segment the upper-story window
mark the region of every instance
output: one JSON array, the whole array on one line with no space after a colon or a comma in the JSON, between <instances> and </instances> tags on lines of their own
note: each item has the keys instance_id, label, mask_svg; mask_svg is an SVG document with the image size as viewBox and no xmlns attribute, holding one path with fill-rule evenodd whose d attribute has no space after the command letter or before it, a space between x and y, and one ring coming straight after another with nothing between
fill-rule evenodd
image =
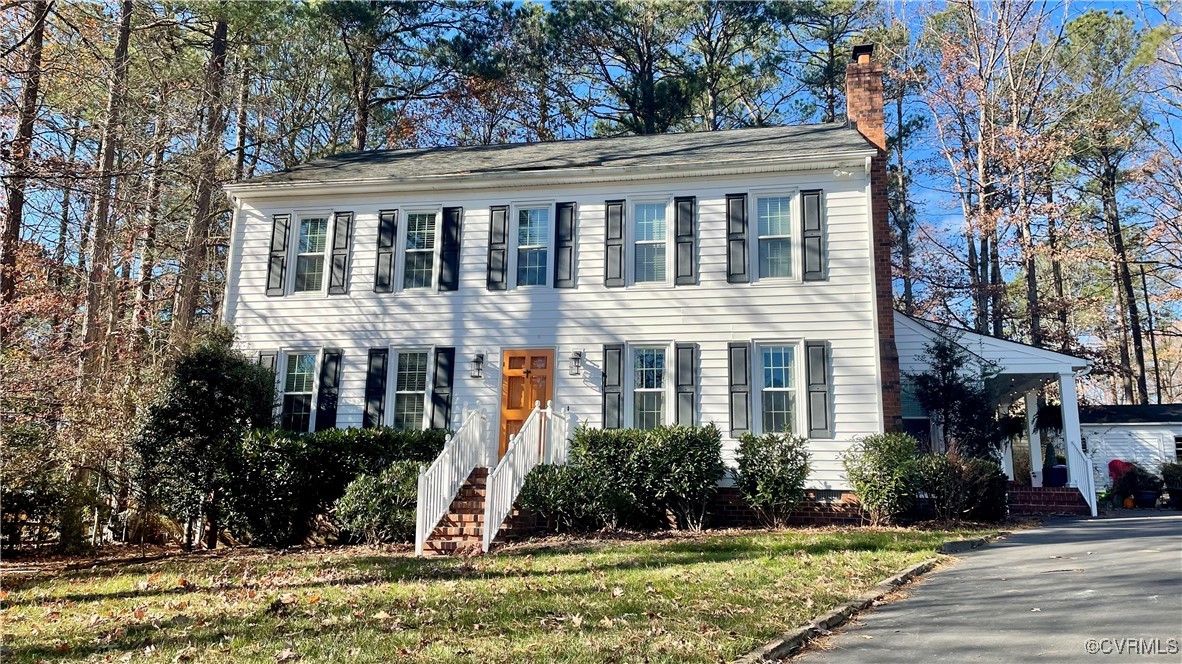
<instances>
[{"instance_id":1,"label":"upper-story window","mask_svg":"<svg viewBox=\"0 0 1182 664\"><path fill-rule=\"evenodd\" d=\"M666 203L637 203L634 208L633 236L634 248L634 264L633 283L666 282L667 264L667 242Z\"/></svg>"},{"instance_id":2,"label":"upper-story window","mask_svg":"<svg viewBox=\"0 0 1182 664\"><path fill-rule=\"evenodd\" d=\"M666 423L665 407L666 385L666 349L662 347L633 347L633 390L634 394L633 413L633 427L639 429L652 429Z\"/></svg>"},{"instance_id":3,"label":"upper-story window","mask_svg":"<svg viewBox=\"0 0 1182 664\"><path fill-rule=\"evenodd\" d=\"M324 278L325 255L327 247L328 229L329 225L327 215L299 217L293 292L318 292L322 290Z\"/></svg>"},{"instance_id":4,"label":"upper-story window","mask_svg":"<svg viewBox=\"0 0 1182 664\"><path fill-rule=\"evenodd\" d=\"M548 281L548 246L550 235L550 209L546 207L518 209L516 263L516 286L545 286Z\"/></svg>"},{"instance_id":5,"label":"upper-story window","mask_svg":"<svg viewBox=\"0 0 1182 664\"><path fill-rule=\"evenodd\" d=\"M793 246L792 217L791 213L793 198L789 196L766 196L757 198L757 234L758 278L789 278L793 276Z\"/></svg>"},{"instance_id":6,"label":"upper-story window","mask_svg":"<svg viewBox=\"0 0 1182 664\"><path fill-rule=\"evenodd\" d=\"M413 212L407 215L407 224L403 281L403 289L429 288L433 287L437 222L437 212Z\"/></svg>"},{"instance_id":7,"label":"upper-story window","mask_svg":"<svg viewBox=\"0 0 1182 664\"><path fill-rule=\"evenodd\" d=\"M291 353L286 355L286 362L283 385L283 395L281 419L283 428L295 432L306 432L310 430L313 399L313 392L317 355L313 353Z\"/></svg>"}]
</instances>

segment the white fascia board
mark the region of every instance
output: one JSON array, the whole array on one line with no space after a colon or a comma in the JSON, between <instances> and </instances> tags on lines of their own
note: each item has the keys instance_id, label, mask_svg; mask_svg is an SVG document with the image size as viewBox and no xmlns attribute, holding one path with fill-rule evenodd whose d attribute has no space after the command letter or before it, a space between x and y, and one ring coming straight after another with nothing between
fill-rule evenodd
<instances>
[{"instance_id":1,"label":"white fascia board","mask_svg":"<svg viewBox=\"0 0 1182 664\"><path fill-rule=\"evenodd\" d=\"M632 182L649 180L827 170L862 167L871 151L860 150L855 152L827 155L823 157L797 157L769 160L744 160L709 166L698 164L672 164L656 166L638 166L541 169L537 171L488 172L400 178L358 179L344 181L262 182L253 184L249 181L224 185L224 190L237 199L278 197L297 195L377 193L408 191L421 191L427 189L456 190L491 189L530 186L608 183L621 181Z\"/></svg>"}]
</instances>

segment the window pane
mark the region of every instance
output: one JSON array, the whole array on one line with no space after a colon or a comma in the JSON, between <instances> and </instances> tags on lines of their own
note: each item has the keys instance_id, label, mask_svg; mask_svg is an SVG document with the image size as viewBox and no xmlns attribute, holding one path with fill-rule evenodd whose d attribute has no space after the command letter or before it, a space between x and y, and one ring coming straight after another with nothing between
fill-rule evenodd
<instances>
[{"instance_id":1,"label":"window pane","mask_svg":"<svg viewBox=\"0 0 1182 664\"><path fill-rule=\"evenodd\" d=\"M423 424L424 408L424 396L420 394L397 394L395 397L393 425L395 429L421 429Z\"/></svg>"},{"instance_id":2,"label":"window pane","mask_svg":"<svg viewBox=\"0 0 1182 664\"><path fill-rule=\"evenodd\" d=\"M793 433L794 425L794 401L795 393L790 391L763 391L763 432L782 432Z\"/></svg>"},{"instance_id":3,"label":"window pane","mask_svg":"<svg viewBox=\"0 0 1182 664\"><path fill-rule=\"evenodd\" d=\"M300 228L298 246L298 253L310 253L323 252L326 246L327 230L327 218L301 218L300 223Z\"/></svg>"},{"instance_id":4,"label":"window pane","mask_svg":"<svg viewBox=\"0 0 1182 664\"><path fill-rule=\"evenodd\" d=\"M545 285L547 281L547 249L520 249L518 253L517 284L521 286L536 285Z\"/></svg>"},{"instance_id":5,"label":"window pane","mask_svg":"<svg viewBox=\"0 0 1182 664\"><path fill-rule=\"evenodd\" d=\"M321 255L301 255L297 257L294 292L320 291L322 285L325 257Z\"/></svg>"},{"instance_id":6,"label":"window pane","mask_svg":"<svg viewBox=\"0 0 1182 664\"><path fill-rule=\"evenodd\" d=\"M407 289L422 288L430 288L432 284L433 268L433 252L414 251L406 253L403 287Z\"/></svg>"},{"instance_id":7,"label":"window pane","mask_svg":"<svg viewBox=\"0 0 1182 664\"><path fill-rule=\"evenodd\" d=\"M640 429L653 429L663 424L665 420L664 413L664 392L635 392L634 420L633 427Z\"/></svg>"},{"instance_id":8,"label":"window pane","mask_svg":"<svg viewBox=\"0 0 1182 664\"><path fill-rule=\"evenodd\" d=\"M794 348L789 346L781 347L762 347L763 388L795 388L793 367L794 363Z\"/></svg>"},{"instance_id":9,"label":"window pane","mask_svg":"<svg viewBox=\"0 0 1182 664\"><path fill-rule=\"evenodd\" d=\"M519 211L518 246L544 246L548 244L548 209L525 209Z\"/></svg>"},{"instance_id":10,"label":"window pane","mask_svg":"<svg viewBox=\"0 0 1182 664\"><path fill-rule=\"evenodd\" d=\"M635 282L665 281L666 273L665 244L637 244L635 251Z\"/></svg>"},{"instance_id":11,"label":"window pane","mask_svg":"<svg viewBox=\"0 0 1182 664\"><path fill-rule=\"evenodd\" d=\"M779 235L791 235L791 222L790 215L791 199L787 197L775 197L758 199L758 227L760 236Z\"/></svg>"},{"instance_id":12,"label":"window pane","mask_svg":"<svg viewBox=\"0 0 1182 664\"><path fill-rule=\"evenodd\" d=\"M436 215L432 213L417 213L407 215L407 250L424 249L432 249L435 245L435 225Z\"/></svg>"},{"instance_id":13,"label":"window pane","mask_svg":"<svg viewBox=\"0 0 1182 664\"><path fill-rule=\"evenodd\" d=\"M315 354L288 354L284 388L284 393L312 393L315 364Z\"/></svg>"},{"instance_id":14,"label":"window pane","mask_svg":"<svg viewBox=\"0 0 1182 664\"><path fill-rule=\"evenodd\" d=\"M665 349L634 349L634 366L635 374L634 389L663 389L665 373Z\"/></svg>"},{"instance_id":15,"label":"window pane","mask_svg":"<svg viewBox=\"0 0 1182 664\"><path fill-rule=\"evenodd\" d=\"M635 208L635 241L666 241L665 211L666 205L662 204L638 204Z\"/></svg>"},{"instance_id":16,"label":"window pane","mask_svg":"<svg viewBox=\"0 0 1182 664\"><path fill-rule=\"evenodd\" d=\"M792 277L791 240L786 238L776 238L774 239L760 239L758 244L759 254L759 277Z\"/></svg>"},{"instance_id":17,"label":"window pane","mask_svg":"<svg viewBox=\"0 0 1182 664\"><path fill-rule=\"evenodd\" d=\"M310 419L312 399L311 394L297 395L285 395L283 401L281 424L284 429L295 432L307 432L310 427Z\"/></svg>"},{"instance_id":18,"label":"window pane","mask_svg":"<svg viewBox=\"0 0 1182 664\"><path fill-rule=\"evenodd\" d=\"M427 384L427 352L413 352L411 353L399 353L396 383L396 391L401 392L405 391L424 392Z\"/></svg>"}]
</instances>

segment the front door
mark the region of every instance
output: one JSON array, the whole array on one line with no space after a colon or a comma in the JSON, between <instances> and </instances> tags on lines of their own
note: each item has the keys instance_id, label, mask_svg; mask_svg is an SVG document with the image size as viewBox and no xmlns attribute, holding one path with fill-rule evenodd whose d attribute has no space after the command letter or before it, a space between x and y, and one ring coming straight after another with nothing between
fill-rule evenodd
<instances>
[{"instance_id":1,"label":"front door","mask_svg":"<svg viewBox=\"0 0 1182 664\"><path fill-rule=\"evenodd\" d=\"M502 369L501 421L499 445L499 456L503 456L507 449L510 437L518 432L534 407L535 402L541 402L543 408L552 397L555 351L551 350L509 350L503 352Z\"/></svg>"}]
</instances>

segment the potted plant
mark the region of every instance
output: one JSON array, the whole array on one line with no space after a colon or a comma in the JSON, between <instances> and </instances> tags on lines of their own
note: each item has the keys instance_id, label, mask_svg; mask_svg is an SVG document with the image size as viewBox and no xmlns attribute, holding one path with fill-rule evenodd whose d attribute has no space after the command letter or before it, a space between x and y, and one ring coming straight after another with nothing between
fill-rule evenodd
<instances>
[{"instance_id":1,"label":"potted plant","mask_svg":"<svg viewBox=\"0 0 1182 664\"><path fill-rule=\"evenodd\" d=\"M1161 475L1170 498L1170 503L1173 508L1177 510L1182 510L1182 463L1178 462L1164 462L1161 467Z\"/></svg>"},{"instance_id":2,"label":"potted plant","mask_svg":"<svg viewBox=\"0 0 1182 664\"><path fill-rule=\"evenodd\" d=\"M1133 463L1114 481L1112 492L1119 499L1132 498L1136 507L1143 508L1151 508L1155 506L1162 489L1163 480L1139 464Z\"/></svg>"}]
</instances>

